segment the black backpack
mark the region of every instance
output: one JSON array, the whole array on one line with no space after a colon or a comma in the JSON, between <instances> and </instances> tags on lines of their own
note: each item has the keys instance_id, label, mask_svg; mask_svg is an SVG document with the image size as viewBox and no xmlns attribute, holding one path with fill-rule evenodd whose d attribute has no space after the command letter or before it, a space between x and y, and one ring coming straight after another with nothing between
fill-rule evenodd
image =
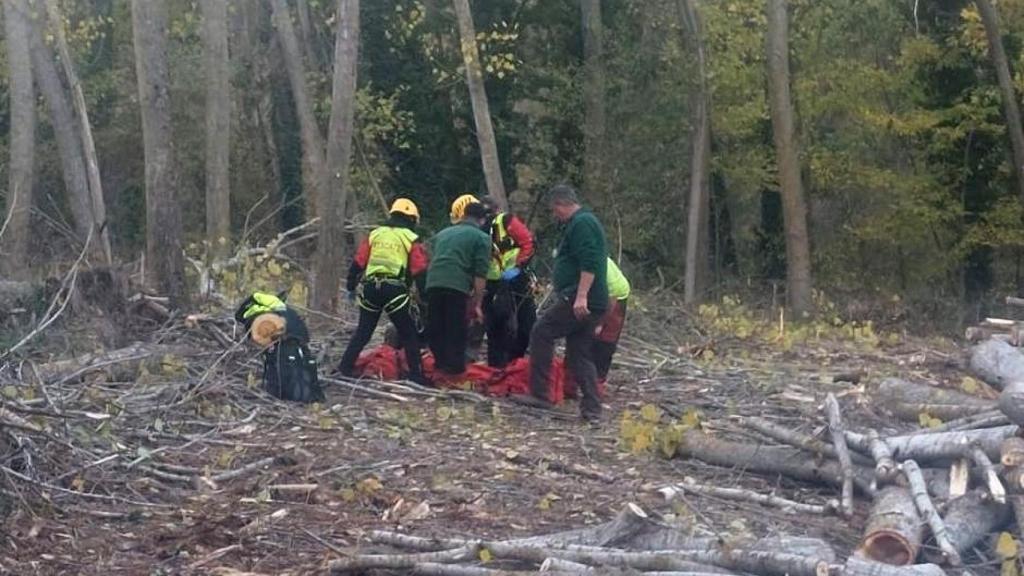
<instances>
[{"instance_id":1,"label":"black backpack","mask_svg":"<svg viewBox=\"0 0 1024 576\"><path fill-rule=\"evenodd\" d=\"M305 344L297 339L286 336L267 350L264 354L263 387L266 392L279 399L308 403L325 401L325 397L318 380L318 365L316 359Z\"/></svg>"}]
</instances>

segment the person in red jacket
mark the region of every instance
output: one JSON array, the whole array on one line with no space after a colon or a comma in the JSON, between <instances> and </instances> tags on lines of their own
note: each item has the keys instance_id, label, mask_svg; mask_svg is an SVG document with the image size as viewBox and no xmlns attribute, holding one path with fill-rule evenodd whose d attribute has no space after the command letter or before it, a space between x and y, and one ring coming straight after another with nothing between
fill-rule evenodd
<instances>
[{"instance_id":1,"label":"person in red jacket","mask_svg":"<svg viewBox=\"0 0 1024 576\"><path fill-rule=\"evenodd\" d=\"M413 280L421 278L428 266L428 256L414 229L419 220L419 212L414 203L401 197L392 204L388 223L377 228L360 244L350 268L347 285L350 300L356 300L360 310L359 323L338 366L338 371L344 376L352 376L356 360L372 336L382 313L386 313L396 329L404 349L409 370L409 379L420 384L429 385L422 371L419 338L411 310L411 298L410 291Z\"/></svg>"},{"instance_id":2,"label":"person in red jacket","mask_svg":"<svg viewBox=\"0 0 1024 576\"><path fill-rule=\"evenodd\" d=\"M530 333L536 320L536 307L533 299L531 278L527 269L534 254L534 237L522 220L510 213L501 211L497 202L492 197L485 197L481 202L488 208L489 216L484 228L492 239L492 255L484 301L484 307L488 365L494 367L503 367L513 360L523 357L529 347Z\"/></svg>"}]
</instances>

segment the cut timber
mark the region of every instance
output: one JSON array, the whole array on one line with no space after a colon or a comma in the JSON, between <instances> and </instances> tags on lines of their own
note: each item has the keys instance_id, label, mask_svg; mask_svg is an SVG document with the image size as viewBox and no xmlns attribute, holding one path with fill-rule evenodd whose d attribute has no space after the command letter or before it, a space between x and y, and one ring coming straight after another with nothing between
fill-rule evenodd
<instances>
[{"instance_id":1,"label":"cut timber","mask_svg":"<svg viewBox=\"0 0 1024 576\"><path fill-rule=\"evenodd\" d=\"M895 566L852 556L847 561L842 571L842 576L946 576L945 571L939 566L935 564L921 564L905 566Z\"/></svg>"},{"instance_id":2,"label":"cut timber","mask_svg":"<svg viewBox=\"0 0 1024 576\"><path fill-rule=\"evenodd\" d=\"M889 565L901 566L914 564L919 552L924 536L924 527L910 491L904 487L893 486L881 490L876 496L868 518L864 537L860 549L869 559Z\"/></svg>"},{"instance_id":3,"label":"cut timber","mask_svg":"<svg viewBox=\"0 0 1024 576\"><path fill-rule=\"evenodd\" d=\"M791 446L822 456L836 458L836 452L834 446L810 435L784 426L779 425L760 417L748 417L743 419L743 423L752 429L770 438ZM851 456L856 464L868 466L873 463L859 454L852 454Z\"/></svg>"},{"instance_id":4,"label":"cut timber","mask_svg":"<svg viewBox=\"0 0 1024 576\"><path fill-rule=\"evenodd\" d=\"M992 339L973 347L970 354L969 363L970 370L979 378L1000 390L1012 382L1024 381L1024 354L1006 342Z\"/></svg>"},{"instance_id":5,"label":"cut timber","mask_svg":"<svg viewBox=\"0 0 1024 576\"><path fill-rule=\"evenodd\" d=\"M986 484L993 500L1000 504L1006 504L1006 492L992 463L988 456L977 445L973 445L968 449L967 454L984 475Z\"/></svg>"},{"instance_id":6,"label":"cut timber","mask_svg":"<svg viewBox=\"0 0 1024 576\"><path fill-rule=\"evenodd\" d=\"M891 450L885 442L881 440L876 430L869 430L867 434L868 449L875 461L875 479L878 483L889 482L895 478L897 470L896 464L893 458Z\"/></svg>"},{"instance_id":7,"label":"cut timber","mask_svg":"<svg viewBox=\"0 0 1024 576\"><path fill-rule=\"evenodd\" d=\"M950 432L930 434L922 433L891 437L884 439L897 461L912 459L921 461L950 460L961 457L965 445L977 443L990 458L998 458L1001 443L1005 438L1015 435L1018 430L1017 426L1004 426L986 429ZM849 446L866 453L869 445L867 435L847 431L846 438Z\"/></svg>"},{"instance_id":8,"label":"cut timber","mask_svg":"<svg viewBox=\"0 0 1024 576\"><path fill-rule=\"evenodd\" d=\"M982 491L974 490L961 497L951 501L946 510L944 520L950 542L958 554L965 554L990 534L1000 529L1010 521L1010 506L995 502Z\"/></svg>"},{"instance_id":9,"label":"cut timber","mask_svg":"<svg viewBox=\"0 0 1024 576\"><path fill-rule=\"evenodd\" d=\"M751 502L767 506L779 508L786 512L794 514L817 514L822 515L839 510L840 504L838 500L831 501L823 505L817 505L798 502L770 494L762 494L749 490L737 488L729 488L697 484L692 482L686 482L662 488L658 491L668 500L675 500L682 494L688 493L710 496L729 500Z\"/></svg>"},{"instance_id":10,"label":"cut timber","mask_svg":"<svg viewBox=\"0 0 1024 576\"><path fill-rule=\"evenodd\" d=\"M1024 494L1024 467L1009 467L1004 470L1003 477L1008 493Z\"/></svg>"},{"instance_id":11,"label":"cut timber","mask_svg":"<svg viewBox=\"0 0 1024 576\"><path fill-rule=\"evenodd\" d=\"M970 481L970 463L965 457L954 461L950 467L949 482L949 498L957 498L967 493Z\"/></svg>"},{"instance_id":12,"label":"cut timber","mask_svg":"<svg viewBox=\"0 0 1024 576\"><path fill-rule=\"evenodd\" d=\"M825 404L829 426L829 430L840 467L842 480L841 491L841 509L844 517L849 518L853 516L853 468L848 447L845 438L845 428L842 421L841 411L837 400L833 394L828 394Z\"/></svg>"},{"instance_id":13,"label":"cut timber","mask_svg":"<svg viewBox=\"0 0 1024 576\"><path fill-rule=\"evenodd\" d=\"M687 432L676 450L676 456L694 458L713 465L740 468L750 472L766 474L779 474L795 479L841 487L842 477L839 465L833 461L817 462L808 458L804 452L798 449L784 446L764 446L743 444L712 438L700 432ZM873 494L872 482L873 472L861 467L854 467L854 485L867 494Z\"/></svg>"},{"instance_id":14,"label":"cut timber","mask_svg":"<svg viewBox=\"0 0 1024 576\"><path fill-rule=\"evenodd\" d=\"M964 393L957 390L936 387L895 378L885 378L871 394L873 404L891 413L896 417L917 422L921 413L926 413L934 417L944 420L959 418L991 410L995 407L993 401Z\"/></svg>"},{"instance_id":15,"label":"cut timber","mask_svg":"<svg viewBox=\"0 0 1024 576\"><path fill-rule=\"evenodd\" d=\"M1000 411L1005 415L1008 420L1014 424L1020 424L1024 423L1024 381L1015 381L1007 384L1000 395L998 403Z\"/></svg>"},{"instance_id":16,"label":"cut timber","mask_svg":"<svg viewBox=\"0 0 1024 576\"><path fill-rule=\"evenodd\" d=\"M1018 540L1024 537L1024 496L1018 495L1011 495L1009 498L1010 505L1016 520L1018 535Z\"/></svg>"},{"instance_id":17,"label":"cut timber","mask_svg":"<svg viewBox=\"0 0 1024 576\"><path fill-rule=\"evenodd\" d=\"M1024 439L1017 436L1013 436L1005 439L1001 444L1000 455L1000 460L1003 466L1010 467L1015 467L1024 465Z\"/></svg>"},{"instance_id":18,"label":"cut timber","mask_svg":"<svg viewBox=\"0 0 1024 576\"><path fill-rule=\"evenodd\" d=\"M936 510L928 494L927 488L920 469L914 460L906 460L901 466L906 478L916 507L919 513L931 529L932 534L944 557L945 562L957 567L962 563L960 555L956 547L951 542L949 532L942 518Z\"/></svg>"}]
</instances>

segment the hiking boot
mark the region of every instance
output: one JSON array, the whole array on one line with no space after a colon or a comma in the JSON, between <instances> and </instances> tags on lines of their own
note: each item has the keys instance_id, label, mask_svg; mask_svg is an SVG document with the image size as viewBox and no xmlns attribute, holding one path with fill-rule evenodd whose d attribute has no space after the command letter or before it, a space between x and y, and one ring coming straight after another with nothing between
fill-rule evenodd
<instances>
[{"instance_id":1,"label":"hiking boot","mask_svg":"<svg viewBox=\"0 0 1024 576\"><path fill-rule=\"evenodd\" d=\"M602 417L601 412L585 411L581 412L581 416L582 420L592 428L599 428L602 424Z\"/></svg>"}]
</instances>

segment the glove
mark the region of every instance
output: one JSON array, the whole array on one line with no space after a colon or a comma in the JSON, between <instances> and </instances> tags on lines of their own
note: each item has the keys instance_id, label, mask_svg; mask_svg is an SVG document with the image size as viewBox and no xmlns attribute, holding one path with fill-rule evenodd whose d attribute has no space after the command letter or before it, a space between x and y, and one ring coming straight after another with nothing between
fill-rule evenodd
<instances>
[{"instance_id":1,"label":"glove","mask_svg":"<svg viewBox=\"0 0 1024 576\"><path fill-rule=\"evenodd\" d=\"M511 281L518 277L521 273L520 267L514 267L503 272L502 271L501 278L504 281Z\"/></svg>"}]
</instances>

